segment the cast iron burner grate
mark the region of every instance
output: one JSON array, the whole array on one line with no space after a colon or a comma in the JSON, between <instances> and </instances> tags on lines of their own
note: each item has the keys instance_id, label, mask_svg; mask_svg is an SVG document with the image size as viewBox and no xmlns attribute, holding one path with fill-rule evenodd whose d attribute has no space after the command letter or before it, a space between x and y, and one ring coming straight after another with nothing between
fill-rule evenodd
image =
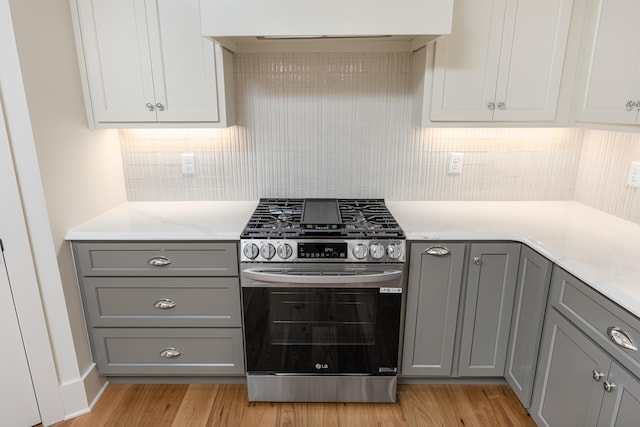
<instances>
[{"instance_id":1,"label":"cast iron burner grate","mask_svg":"<svg viewBox=\"0 0 640 427\"><path fill-rule=\"evenodd\" d=\"M404 233L386 206L383 199L266 199L260 201L244 230L241 237L246 238L318 238L331 236L354 239L371 238L404 238ZM327 214L321 213L325 207Z\"/></svg>"}]
</instances>

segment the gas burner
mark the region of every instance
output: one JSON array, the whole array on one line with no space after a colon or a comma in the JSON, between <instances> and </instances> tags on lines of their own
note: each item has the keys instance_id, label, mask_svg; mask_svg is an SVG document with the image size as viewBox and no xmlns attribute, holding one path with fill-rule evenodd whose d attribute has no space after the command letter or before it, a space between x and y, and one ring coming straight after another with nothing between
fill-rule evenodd
<instances>
[{"instance_id":1,"label":"gas burner","mask_svg":"<svg viewBox=\"0 0 640 427\"><path fill-rule=\"evenodd\" d=\"M382 199L261 199L242 234L242 238L295 238L302 239L340 237L350 239L371 238L394 239L404 239L404 233L391 214Z\"/></svg>"}]
</instances>

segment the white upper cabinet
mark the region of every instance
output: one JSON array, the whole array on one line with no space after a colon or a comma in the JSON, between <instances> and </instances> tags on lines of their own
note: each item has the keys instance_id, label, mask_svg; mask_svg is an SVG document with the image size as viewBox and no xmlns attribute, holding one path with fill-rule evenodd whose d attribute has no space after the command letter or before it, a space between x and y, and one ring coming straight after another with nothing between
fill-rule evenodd
<instances>
[{"instance_id":1,"label":"white upper cabinet","mask_svg":"<svg viewBox=\"0 0 640 427\"><path fill-rule=\"evenodd\" d=\"M509 0L455 0L452 34L436 39L430 113L422 113L422 125L429 121L460 122L495 121L555 121L556 109L572 11L573 0L543 0L531 1Z\"/></svg>"},{"instance_id":2,"label":"white upper cabinet","mask_svg":"<svg viewBox=\"0 0 640 427\"><path fill-rule=\"evenodd\" d=\"M76 27L79 52L85 87L90 125L98 127L156 127L177 126L224 127L233 124L232 55L210 40L202 37L200 30L200 0L75 0L77 15Z\"/></svg>"},{"instance_id":3,"label":"white upper cabinet","mask_svg":"<svg viewBox=\"0 0 640 427\"><path fill-rule=\"evenodd\" d=\"M640 124L638 112L640 108L640 27L638 23L640 16L640 0L599 0L591 3L592 8L589 13L585 33L589 36L584 39L582 68L584 72L582 90L576 116L576 121L617 124Z\"/></svg>"}]
</instances>

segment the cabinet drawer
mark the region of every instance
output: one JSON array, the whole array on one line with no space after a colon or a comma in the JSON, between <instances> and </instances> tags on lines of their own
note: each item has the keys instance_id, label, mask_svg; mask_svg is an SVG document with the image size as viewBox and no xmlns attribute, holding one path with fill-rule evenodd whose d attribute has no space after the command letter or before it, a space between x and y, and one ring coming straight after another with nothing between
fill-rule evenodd
<instances>
[{"instance_id":1,"label":"cabinet drawer","mask_svg":"<svg viewBox=\"0 0 640 427\"><path fill-rule=\"evenodd\" d=\"M618 344L610 337L611 333L610 328L617 328L625 333L631 340L636 347L640 347L640 319L623 309L565 271L556 267L553 274L550 298L552 306L562 313L626 367L636 375L640 377L640 351L624 348Z\"/></svg>"},{"instance_id":2,"label":"cabinet drawer","mask_svg":"<svg viewBox=\"0 0 640 427\"><path fill-rule=\"evenodd\" d=\"M238 276L237 253L236 243L159 243L74 243L74 253L80 270L80 274L84 276Z\"/></svg>"},{"instance_id":3,"label":"cabinet drawer","mask_svg":"<svg viewBox=\"0 0 640 427\"><path fill-rule=\"evenodd\" d=\"M93 332L95 351L95 356L100 374L106 375L244 375L244 361L241 328L218 329L200 328L167 328L163 329L127 328L94 328ZM165 354L174 350L174 354Z\"/></svg>"},{"instance_id":4,"label":"cabinet drawer","mask_svg":"<svg viewBox=\"0 0 640 427\"><path fill-rule=\"evenodd\" d=\"M239 282L237 278L197 278L193 277L167 278L150 278L88 277L83 280L83 292L91 326L107 327L112 326L165 327L241 327L241 319Z\"/></svg>"}]
</instances>

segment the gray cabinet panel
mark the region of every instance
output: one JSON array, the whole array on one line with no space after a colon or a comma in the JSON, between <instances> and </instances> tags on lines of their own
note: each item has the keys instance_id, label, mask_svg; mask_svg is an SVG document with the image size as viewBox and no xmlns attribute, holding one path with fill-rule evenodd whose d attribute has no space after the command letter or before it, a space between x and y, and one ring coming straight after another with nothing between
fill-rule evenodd
<instances>
[{"instance_id":1,"label":"gray cabinet panel","mask_svg":"<svg viewBox=\"0 0 640 427\"><path fill-rule=\"evenodd\" d=\"M237 242L72 242L73 249L93 356L101 375L116 376L162 376L241 375L245 374L242 334L240 291L238 271ZM169 353L160 354L169 348Z\"/></svg>"},{"instance_id":2,"label":"gray cabinet panel","mask_svg":"<svg viewBox=\"0 0 640 427\"><path fill-rule=\"evenodd\" d=\"M607 381L616 385L612 392L605 392L603 403L598 423L598 427L637 427L640 422L640 380L632 375L618 364L613 362Z\"/></svg>"},{"instance_id":3,"label":"gray cabinet panel","mask_svg":"<svg viewBox=\"0 0 640 427\"><path fill-rule=\"evenodd\" d=\"M635 345L640 348L640 320L571 275L562 269L558 268L554 270L552 290L550 296L550 303L560 312L573 322L597 343L622 363L636 376L640 376L640 351L626 349L616 344L609 338L608 329L614 327L621 329L630 337Z\"/></svg>"},{"instance_id":4,"label":"gray cabinet panel","mask_svg":"<svg viewBox=\"0 0 640 427\"><path fill-rule=\"evenodd\" d=\"M241 327L239 279L235 278L146 278L86 277L84 281L85 304L89 314L89 319L93 327L125 326L166 327L184 327L188 326L211 327Z\"/></svg>"},{"instance_id":5,"label":"gray cabinet panel","mask_svg":"<svg viewBox=\"0 0 640 427\"><path fill-rule=\"evenodd\" d=\"M244 374L244 361L241 328L228 329L188 328L95 328L93 332L95 343L98 369L102 375L238 375ZM162 357L161 352L167 349L177 349L181 354L174 357Z\"/></svg>"},{"instance_id":6,"label":"gray cabinet panel","mask_svg":"<svg viewBox=\"0 0 640 427\"><path fill-rule=\"evenodd\" d=\"M520 248L521 244L513 243L471 244L469 269L463 319L459 372L460 376L503 376L512 314Z\"/></svg>"},{"instance_id":7,"label":"gray cabinet panel","mask_svg":"<svg viewBox=\"0 0 640 427\"><path fill-rule=\"evenodd\" d=\"M466 244L439 242L439 243L411 243L409 279L408 285L402 367L401 374L407 376L451 376L459 300ZM427 250L433 247L448 248L449 254L442 256L428 254Z\"/></svg>"},{"instance_id":8,"label":"gray cabinet panel","mask_svg":"<svg viewBox=\"0 0 640 427\"><path fill-rule=\"evenodd\" d=\"M552 263L528 247L523 246L521 251L516 290L507 355L505 371L505 378L526 409L530 406L537 361L552 268Z\"/></svg>"},{"instance_id":9,"label":"gray cabinet panel","mask_svg":"<svg viewBox=\"0 0 640 427\"><path fill-rule=\"evenodd\" d=\"M79 264L80 272L85 276L238 276L237 247L236 243L174 243L159 242L155 243L74 243L76 260ZM168 265L154 266L149 263L154 259L168 261Z\"/></svg>"},{"instance_id":10,"label":"gray cabinet panel","mask_svg":"<svg viewBox=\"0 0 640 427\"><path fill-rule=\"evenodd\" d=\"M536 382L531 414L538 425L564 427L583 427L596 425L603 397L603 383L608 374L610 363L609 357L597 346L554 310L549 310L544 331L538 372L536 376ZM603 374L602 378L596 381L592 376L594 370Z\"/></svg>"}]
</instances>

